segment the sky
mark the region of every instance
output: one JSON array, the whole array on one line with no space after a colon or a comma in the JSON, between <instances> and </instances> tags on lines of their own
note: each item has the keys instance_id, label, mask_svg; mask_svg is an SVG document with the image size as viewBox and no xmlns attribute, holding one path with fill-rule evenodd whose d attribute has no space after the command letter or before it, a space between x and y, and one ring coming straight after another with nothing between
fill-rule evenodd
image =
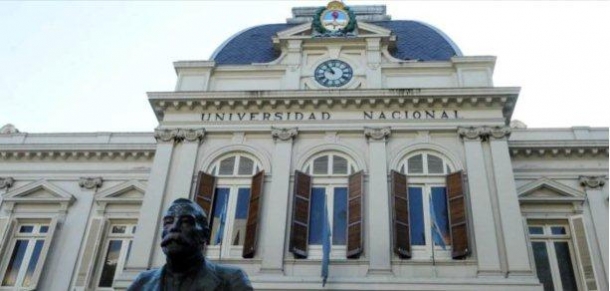
<instances>
[{"instance_id":1,"label":"sky","mask_svg":"<svg viewBox=\"0 0 610 291\"><path fill-rule=\"evenodd\" d=\"M0 2L0 127L10 122L23 132L129 132L152 131L158 124L147 100L146 92L174 91L176 80L173 62L180 60L208 60L216 48L235 33L252 26L269 23L285 23L294 6L325 6L328 1L223 1L122 2L83 1ZM417 20L433 25L448 35L467 56L497 56L493 85L522 87L513 117L527 124L529 128L583 126L610 127L608 108L610 77L610 39L608 32L610 25L610 1L352 1L345 1L346 5L385 4L389 15L396 20Z\"/></svg>"}]
</instances>

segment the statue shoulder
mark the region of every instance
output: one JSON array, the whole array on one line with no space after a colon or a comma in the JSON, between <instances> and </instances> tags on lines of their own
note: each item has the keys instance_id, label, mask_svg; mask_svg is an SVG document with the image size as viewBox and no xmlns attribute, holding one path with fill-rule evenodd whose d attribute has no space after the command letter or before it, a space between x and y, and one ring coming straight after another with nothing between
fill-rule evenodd
<instances>
[{"instance_id":1,"label":"statue shoulder","mask_svg":"<svg viewBox=\"0 0 610 291\"><path fill-rule=\"evenodd\" d=\"M155 269L142 272L135 278L133 282L127 290L127 291L136 290L156 290L160 287L161 275L162 277L161 270L163 269Z\"/></svg>"},{"instance_id":2,"label":"statue shoulder","mask_svg":"<svg viewBox=\"0 0 610 291\"><path fill-rule=\"evenodd\" d=\"M252 286L246 273L240 268L234 266L214 264L213 265L216 275L221 278L225 285L229 287L224 290L233 290L237 291L248 290L253 290Z\"/></svg>"}]
</instances>

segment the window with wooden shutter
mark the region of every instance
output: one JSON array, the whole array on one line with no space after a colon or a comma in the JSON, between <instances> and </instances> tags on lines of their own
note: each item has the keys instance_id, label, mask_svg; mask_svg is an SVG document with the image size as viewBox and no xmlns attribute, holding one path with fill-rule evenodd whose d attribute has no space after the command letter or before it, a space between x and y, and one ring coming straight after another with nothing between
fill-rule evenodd
<instances>
[{"instance_id":1,"label":"window with wooden shutter","mask_svg":"<svg viewBox=\"0 0 610 291\"><path fill-rule=\"evenodd\" d=\"M579 215L580 216L575 216L570 219L571 223L571 227L574 238L574 242L576 245L577 260L582 279L584 280L584 284L587 290L598 290L595 276L595 272L590 253L589 248L587 241L586 232L584 224L583 217Z\"/></svg>"},{"instance_id":2,"label":"window with wooden shutter","mask_svg":"<svg viewBox=\"0 0 610 291\"><path fill-rule=\"evenodd\" d=\"M410 225L409 222L409 205L407 189L407 180L406 175L403 175L396 171L391 171L391 189L393 205L393 234L394 252L402 259L406 259L411 258Z\"/></svg>"},{"instance_id":3,"label":"window with wooden shutter","mask_svg":"<svg viewBox=\"0 0 610 291\"><path fill-rule=\"evenodd\" d=\"M447 175L446 179L447 195L449 214L450 228L452 243L452 259L462 259L468 256L470 252L468 241L467 216L466 211L466 202L464 192L462 171L460 171Z\"/></svg>"},{"instance_id":4,"label":"window with wooden shutter","mask_svg":"<svg viewBox=\"0 0 610 291\"><path fill-rule=\"evenodd\" d=\"M264 176L264 171L259 171L252 179L249 204L245 237L245 241L243 246L242 257L245 258L253 258L256 250L258 238L258 230L261 200L263 192Z\"/></svg>"},{"instance_id":5,"label":"window with wooden shutter","mask_svg":"<svg viewBox=\"0 0 610 291\"><path fill-rule=\"evenodd\" d=\"M208 217L210 223L212 215L211 213L216 184L216 179L214 176L207 174L203 172L199 172L197 186L195 193L195 200L198 205L205 211Z\"/></svg>"},{"instance_id":6,"label":"window with wooden shutter","mask_svg":"<svg viewBox=\"0 0 610 291\"><path fill-rule=\"evenodd\" d=\"M291 228L290 246L289 248L296 258L307 258L308 242L309 222L310 208L311 184L312 180L310 176L299 171L295 171L294 179L293 206L293 214Z\"/></svg>"},{"instance_id":7,"label":"window with wooden shutter","mask_svg":"<svg viewBox=\"0 0 610 291\"><path fill-rule=\"evenodd\" d=\"M363 171L359 171L349 177L348 188L348 218L347 235L348 239L347 246L347 258L354 259L359 258L363 250L363 201L364 191L363 181L364 183L363 175Z\"/></svg>"}]
</instances>

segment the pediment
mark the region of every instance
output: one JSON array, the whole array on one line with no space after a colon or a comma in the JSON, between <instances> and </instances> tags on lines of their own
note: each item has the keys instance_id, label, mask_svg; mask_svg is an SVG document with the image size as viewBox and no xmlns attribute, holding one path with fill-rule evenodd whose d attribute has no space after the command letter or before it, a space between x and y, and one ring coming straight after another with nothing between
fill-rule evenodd
<instances>
[{"instance_id":1,"label":"pediment","mask_svg":"<svg viewBox=\"0 0 610 291\"><path fill-rule=\"evenodd\" d=\"M110 203L140 203L143 199L146 190L146 186L140 182L135 180L131 180L114 186L99 192L95 196L95 200L99 202Z\"/></svg>"},{"instance_id":2,"label":"pediment","mask_svg":"<svg viewBox=\"0 0 610 291\"><path fill-rule=\"evenodd\" d=\"M73 195L59 187L44 180L39 180L37 181L9 191L4 195L3 201L17 203L67 203L69 204L75 200Z\"/></svg>"},{"instance_id":3,"label":"pediment","mask_svg":"<svg viewBox=\"0 0 610 291\"><path fill-rule=\"evenodd\" d=\"M276 42L279 41L289 39L311 39L314 37L313 34L312 23L305 23L279 32L277 33ZM375 25L368 23L363 22L359 22L357 28L356 38L368 37L372 37L385 38L392 36L392 31L380 26ZM315 38L318 39L325 39L323 38ZM330 39L336 39L334 38L327 38Z\"/></svg>"},{"instance_id":4,"label":"pediment","mask_svg":"<svg viewBox=\"0 0 610 291\"><path fill-rule=\"evenodd\" d=\"M524 185L517 189L518 196L520 202L543 203L562 203L583 202L585 198L585 193L579 190L570 187L566 185L545 177L542 178Z\"/></svg>"}]
</instances>

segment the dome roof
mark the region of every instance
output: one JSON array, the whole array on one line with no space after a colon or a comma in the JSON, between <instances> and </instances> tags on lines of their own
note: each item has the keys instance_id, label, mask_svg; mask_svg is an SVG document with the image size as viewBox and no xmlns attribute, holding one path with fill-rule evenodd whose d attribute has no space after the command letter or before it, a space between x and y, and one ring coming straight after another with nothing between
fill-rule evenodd
<instances>
[{"instance_id":1,"label":"dome roof","mask_svg":"<svg viewBox=\"0 0 610 291\"><path fill-rule=\"evenodd\" d=\"M435 61L446 61L455 56L462 56L461 52L452 40L442 32L434 27L424 23L415 21L379 21L370 23L391 30L396 36L396 46L390 53L396 58L404 60ZM219 65L242 65L256 63L266 63L274 60L281 54L273 46L272 39L277 33L295 26L295 24L268 24L250 28L237 33L222 44L213 54L211 58Z\"/></svg>"}]
</instances>

